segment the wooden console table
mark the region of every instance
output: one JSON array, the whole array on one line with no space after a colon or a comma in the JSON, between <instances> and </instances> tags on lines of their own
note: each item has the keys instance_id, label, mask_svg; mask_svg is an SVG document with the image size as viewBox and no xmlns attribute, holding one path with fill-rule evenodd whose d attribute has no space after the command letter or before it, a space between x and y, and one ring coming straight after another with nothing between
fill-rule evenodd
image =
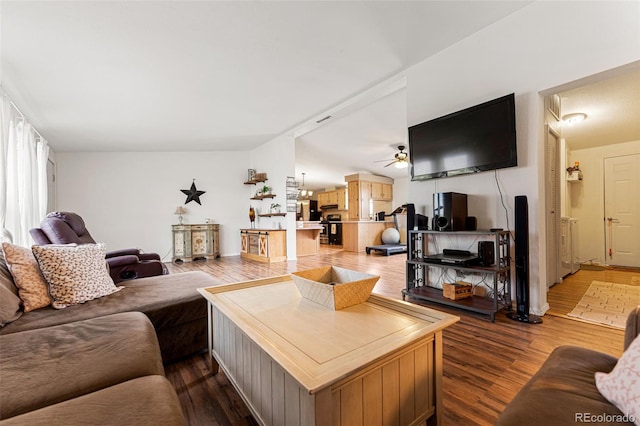
<instances>
[{"instance_id":1,"label":"wooden console table","mask_svg":"<svg viewBox=\"0 0 640 426\"><path fill-rule=\"evenodd\" d=\"M182 225L172 225L173 241L173 256L172 261L179 261L188 262L199 258L210 259L215 258L220 256L219 241L219 224L184 224Z\"/></svg>"},{"instance_id":2,"label":"wooden console table","mask_svg":"<svg viewBox=\"0 0 640 426\"><path fill-rule=\"evenodd\" d=\"M367 302L336 311L302 298L290 276L272 278L199 289L200 293L208 300L209 330L209 345L214 375L221 367L258 422L265 425L400 425L439 424L442 412L442 330L457 321L458 317L398 300L371 294Z\"/></svg>"}]
</instances>

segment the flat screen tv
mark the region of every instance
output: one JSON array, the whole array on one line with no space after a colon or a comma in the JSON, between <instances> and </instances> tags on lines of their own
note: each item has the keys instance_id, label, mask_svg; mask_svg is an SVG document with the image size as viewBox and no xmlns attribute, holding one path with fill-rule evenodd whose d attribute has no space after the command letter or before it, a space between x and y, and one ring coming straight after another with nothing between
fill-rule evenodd
<instances>
[{"instance_id":1,"label":"flat screen tv","mask_svg":"<svg viewBox=\"0 0 640 426\"><path fill-rule=\"evenodd\" d=\"M515 95L511 94L451 114L410 127L408 133L412 180L420 180L431 179L517 166L515 107Z\"/></svg>"}]
</instances>

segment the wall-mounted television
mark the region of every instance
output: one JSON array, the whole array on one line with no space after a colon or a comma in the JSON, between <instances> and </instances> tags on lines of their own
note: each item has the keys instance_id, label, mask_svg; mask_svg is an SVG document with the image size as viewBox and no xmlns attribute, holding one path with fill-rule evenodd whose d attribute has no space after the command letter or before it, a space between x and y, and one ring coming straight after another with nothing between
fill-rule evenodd
<instances>
[{"instance_id":1,"label":"wall-mounted television","mask_svg":"<svg viewBox=\"0 0 640 426\"><path fill-rule=\"evenodd\" d=\"M412 180L432 179L517 166L515 107L515 95L511 94L442 117L409 127L408 134Z\"/></svg>"}]
</instances>

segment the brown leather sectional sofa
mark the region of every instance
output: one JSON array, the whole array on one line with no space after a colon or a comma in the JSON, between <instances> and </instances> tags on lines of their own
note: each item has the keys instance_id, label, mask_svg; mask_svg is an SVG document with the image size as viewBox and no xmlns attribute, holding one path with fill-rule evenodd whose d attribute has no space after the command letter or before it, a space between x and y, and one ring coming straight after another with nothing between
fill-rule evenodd
<instances>
[{"instance_id":1,"label":"brown leather sectional sofa","mask_svg":"<svg viewBox=\"0 0 640 426\"><path fill-rule=\"evenodd\" d=\"M596 386L595 372L611 372L619 359L610 355L589 349L573 346L560 346L553 351L537 373L529 380L509 404L498 419L496 426L554 425L555 426L570 425L574 426L579 423L594 423L590 420L603 419L594 424L603 425L634 425L630 422L621 422L617 419L624 418L624 414L600 394ZM640 333L640 305L628 316L625 332L624 348L627 349L631 343Z\"/></svg>"},{"instance_id":2,"label":"brown leather sectional sofa","mask_svg":"<svg viewBox=\"0 0 640 426\"><path fill-rule=\"evenodd\" d=\"M26 312L16 311L0 329L0 425L90 424L111 425L135 424L142 425L182 425L186 423L174 389L164 376L164 364L201 351L207 348L207 304L196 288L213 286L217 284L212 277L202 272L187 272L137 279L121 283L125 288L115 293L62 309L47 307ZM17 294L0 249L0 297L7 299ZM2 303L3 318L7 317L6 306Z\"/></svg>"},{"instance_id":3,"label":"brown leather sectional sofa","mask_svg":"<svg viewBox=\"0 0 640 426\"><path fill-rule=\"evenodd\" d=\"M117 313L133 311L144 313L151 321L156 331L163 359L165 363L193 354L207 347L207 305L205 299L197 292L196 288L213 286L217 284L212 277L203 272L195 271L183 273L157 276L128 281L121 283L125 288L113 294L59 310L49 306L22 314L20 318L0 328L1 335L48 327Z\"/></svg>"},{"instance_id":4,"label":"brown leather sectional sofa","mask_svg":"<svg viewBox=\"0 0 640 426\"><path fill-rule=\"evenodd\" d=\"M140 425L187 425L175 390L164 376L162 360L153 326L144 314L137 312L128 312L0 336L0 425L86 425L90 424L111 425L135 424Z\"/></svg>"}]
</instances>

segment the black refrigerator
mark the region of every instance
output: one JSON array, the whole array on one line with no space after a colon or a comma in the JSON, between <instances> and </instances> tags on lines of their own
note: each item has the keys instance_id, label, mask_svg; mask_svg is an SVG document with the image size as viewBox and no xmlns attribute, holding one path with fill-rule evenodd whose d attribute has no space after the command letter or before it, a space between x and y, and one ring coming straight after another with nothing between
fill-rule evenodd
<instances>
[{"instance_id":1,"label":"black refrigerator","mask_svg":"<svg viewBox=\"0 0 640 426\"><path fill-rule=\"evenodd\" d=\"M318 204L316 200L310 200L309 203L309 221L320 221L321 215L321 213L318 208Z\"/></svg>"}]
</instances>

